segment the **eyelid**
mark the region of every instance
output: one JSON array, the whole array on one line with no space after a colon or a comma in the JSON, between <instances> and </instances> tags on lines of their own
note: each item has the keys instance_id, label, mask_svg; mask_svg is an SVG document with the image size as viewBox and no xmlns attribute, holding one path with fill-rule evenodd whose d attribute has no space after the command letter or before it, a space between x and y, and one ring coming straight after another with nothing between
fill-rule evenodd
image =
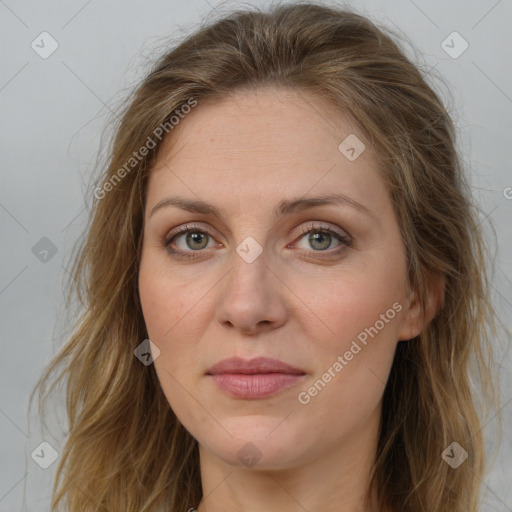
<instances>
[{"instance_id":1,"label":"eyelid","mask_svg":"<svg viewBox=\"0 0 512 512\"><path fill-rule=\"evenodd\" d=\"M338 231L339 228L334 227L323 221L310 221L303 227L299 235L303 235L313 230L325 230L330 231L345 239L352 240L351 235L345 230ZM195 230L206 233L212 236L208 228L204 228L197 224L190 224L188 223L177 227L172 230L166 235L165 240L168 241L176 235L189 230Z\"/></svg>"},{"instance_id":2,"label":"eyelid","mask_svg":"<svg viewBox=\"0 0 512 512\"><path fill-rule=\"evenodd\" d=\"M311 231L326 231L332 233L336 235L343 240L352 242L352 238L346 230L340 230L343 232L339 232L337 228L327 224L322 221L310 221L307 225L303 226L302 231L300 234L301 237Z\"/></svg>"},{"instance_id":3,"label":"eyelid","mask_svg":"<svg viewBox=\"0 0 512 512\"><path fill-rule=\"evenodd\" d=\"M165 242L167 243L171 241L175 236L188 231L194 231L203 232L211 236L212 236L210 232L205 228L202 228L201 226L193 224L188 224L188 223L177 227L170 231L165 237Z\"/></svg>"}]
</instances>

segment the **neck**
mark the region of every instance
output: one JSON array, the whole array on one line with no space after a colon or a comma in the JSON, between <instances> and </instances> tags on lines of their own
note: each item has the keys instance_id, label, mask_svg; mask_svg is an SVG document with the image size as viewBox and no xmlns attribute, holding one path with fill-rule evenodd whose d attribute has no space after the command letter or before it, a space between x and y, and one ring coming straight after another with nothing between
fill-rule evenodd
<instances>
[{"instance_id":1,"label":"neck","mask_svg":"<svg viewBox=\"0 0 512 512\"><path fill-rule=\"evenodd\" d=\"M330 448L327 453L320 453L307 457L307 462L285 469L275 470L260 470L236 467L227 464L210 451L200 446L201 477L203 492L203 497L196 512L233 512L242 510L246 512L260 512L264 510L295 512L382 512L375 503L370 511L366 504L371 470L375 455L380 415L376 411L359 429L335 449ZM375 499L375 491L371 495Z\"/></svg>"}]
</instances>

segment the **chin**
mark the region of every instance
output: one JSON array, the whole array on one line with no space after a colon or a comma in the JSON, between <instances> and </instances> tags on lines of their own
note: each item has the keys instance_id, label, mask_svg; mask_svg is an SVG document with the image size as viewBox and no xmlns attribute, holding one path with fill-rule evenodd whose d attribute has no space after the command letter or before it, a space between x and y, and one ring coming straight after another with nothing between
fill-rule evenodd
<instances>
[{"instance_id":1,"label":"chin","mask_svg":"<svg viewBox=\"0 0 512 512\"><path fill-rule=\"evenodd\" d=\"M307 447L304 442L307 437L305 432L292 429L292 425L285 426L274 418L262 418L262 416L248 416L241 418L237 418L235 422L220 421L232 437L228 433L213 439L207 435L196 437L201 445L226 464L240 469L267 470L284 470L300 464L305 457Z\"/></svg>"}]
</instances>

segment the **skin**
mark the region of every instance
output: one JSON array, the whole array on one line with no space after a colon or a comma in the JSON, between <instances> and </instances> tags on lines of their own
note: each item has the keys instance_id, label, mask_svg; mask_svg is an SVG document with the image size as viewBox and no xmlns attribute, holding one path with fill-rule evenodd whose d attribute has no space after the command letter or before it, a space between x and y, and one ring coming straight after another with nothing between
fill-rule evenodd
<instances>
[{"instance_id":1,"label":"skin","mask_svg":"<svg viewBox=\"0 0 512 512\"><path fill-rule=\"evenodd\" d=\"M203 496L198 511L362 511L377 440L383 392L398 340L409 340L423 328L416 299L407 286L405 252L394 210L369 143L357 160L349 161L337 147L351 133L364 140L357 125L322 99L303 91L262 88L239 90L222 101L199 103L175 129L161 150L147 187L143 246L139 278L140 297L149 337L161 351L154 364L163 390L176 416L199 443ZM300 383L267 398L255 400L232 398L219 389L205 373L215 362L233 356L248 358L270 356L302 369L306 375ZM348 350L358 334L376 323L397 302L402 308L306 405L299 402L297 394L311 387ZM326 205L274 219L272 210L281 200L333 193L345 194L370 209L370 215L348 205ZM222 216L192 213L173 206L161 207L151 216L152 207L170 195L205 201L218 207ZM164 243L175 228L187 224L209 232L193 246L184 233L174 239L173 248L201 256L193 260L173 258ZM314 243L302 231L314 222L352 239L352 247L343 245L335 236ZM235 249L250 235L261 245L262 253L250 264ZM254 467L245 466L237 455L248 441L258 449L260 457Z\"/></svg>"}]
</instances>

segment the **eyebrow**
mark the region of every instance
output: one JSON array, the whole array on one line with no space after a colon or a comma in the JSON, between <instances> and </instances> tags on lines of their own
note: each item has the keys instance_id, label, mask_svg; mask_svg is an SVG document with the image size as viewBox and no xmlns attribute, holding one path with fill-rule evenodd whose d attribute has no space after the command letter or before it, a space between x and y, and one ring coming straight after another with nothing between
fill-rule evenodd
<instances>
[{"instance_id":1,"label":"eyebrow","mask_svg":"<svg viewBox=\"0 0 512 512\"><path fill-rule=\"evenodd\" d=\"M319 206L330 205L339 205L350 206L367 215L376 218L370 209L348 196L341 194L334 193L326 195L309 197L301 197L296 199L284 200L274 208L273 213L276 218L288 215ZM218 208L201 200L196 200L183 198L176 196L172 196L163 199L156 204L152 209L150 213L150 217L158 210L164 207L175 206L190 212L202 214L208 214L216 216L220 218L222 217Z\"/></svg>"}]
</instances>

